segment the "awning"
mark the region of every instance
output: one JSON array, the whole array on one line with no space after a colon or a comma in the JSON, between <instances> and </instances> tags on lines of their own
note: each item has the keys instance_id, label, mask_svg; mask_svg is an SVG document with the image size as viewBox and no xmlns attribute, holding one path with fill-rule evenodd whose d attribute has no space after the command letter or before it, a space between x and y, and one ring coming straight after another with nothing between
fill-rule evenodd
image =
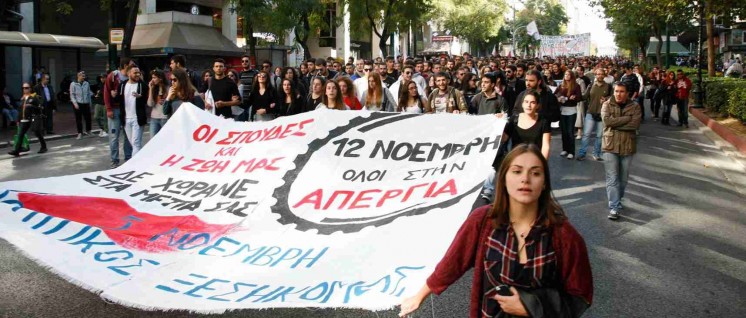
<instances>
[{"instance_id":1,"label":"awning","mask_svg":"<svg viewBox=\"0 0 746 318\"><path fill-rule=\"evenodd\" d=\"M84 37L61 35L34 33L27 33L11 31L0 31L0 45L28 47L64 48L100 49L107 47L102 41L94 37Z\"/></svg>"},{"instance_id":2,"label":"awning","mask_svg":"<svg viewBox=\"0 0 746 318\"><path fill-rule=\"evenodd\" d=\"M670 54L672 55L689 56L690 52L681 44L677 41L672 40L670 43ZM651 41L646 51L648 56L652 56L656 54L657 41ZM666 42L664 41L661 48L661 54L665 55L666 51Z\"/></svg>"},{"instance_id":3,"label":"awning","mask_svg":"<svg viewBox=\"0 0 746 318\"><path fill-rule=\"evenodd\" d=\"M168 23L145 24L136 26L132 40L131 52L133 56L150 56L174 54L206 55L219 56L240 56L246 53L238 47L215 28L203 25L174 23Z\"/></svg>"}]
</instances>

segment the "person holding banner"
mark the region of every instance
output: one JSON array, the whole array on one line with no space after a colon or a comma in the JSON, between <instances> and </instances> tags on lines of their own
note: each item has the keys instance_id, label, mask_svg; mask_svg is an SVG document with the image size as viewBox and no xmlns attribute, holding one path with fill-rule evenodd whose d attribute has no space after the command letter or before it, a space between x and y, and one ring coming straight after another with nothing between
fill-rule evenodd
<instances>
[{"instance_id":1,"label":"person holding banner","mask_svg":"<svg viewBox=\"0 0 746 318\"><path fill-rule=\"evenodd\" d=\"M320 104L315 109L323 109L346 110L350 110L349 106L346 105L343 100L341 91L339 86L336 81L332 80L326 82L325 89L325 93Z\"/></svg>"},{"instance_id":2,"label":"person holding banner","mask_svg":"<svg viewBox=\"0 0 746 318\"><path fill-rule=\"evenodd\" d=\"M469 317L503 317L507 315L539 317L580 317L592 304L593 290L593 278L586 245L583 238L570 223L561 207L552 195L548 163L536 145L520 144L508 153L498 173L496 199L494 204L478 208L472 212L457 233L446 253L420 290L413 296L402 301L399 316L403 317L417 310L424 299L432 293L439 295L468 271L474 268Z\"/></svg>"},{"instance_id":3,"label":"person holding banner","mask_svg":"<svg viewBox=\"0 0 746 318\"><path fill-rule=\"evenodd\" d=\"M364 91L361 98L361 102L363 103L363 109L366 109L370 111L381 111L394 112L396 108L396 104L390 91L382 85L381 75L377 73L373 72L367 76L368 86L367 90Z\"/></svg>"}]
</instances>

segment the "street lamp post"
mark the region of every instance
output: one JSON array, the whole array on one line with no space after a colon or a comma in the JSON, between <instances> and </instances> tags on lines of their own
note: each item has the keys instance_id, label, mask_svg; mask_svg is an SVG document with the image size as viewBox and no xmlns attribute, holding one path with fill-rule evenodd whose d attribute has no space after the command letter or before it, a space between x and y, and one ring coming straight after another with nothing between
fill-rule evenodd
<instances>
[{"instance_id":1,"label":"street lamp post","mask_svg":"<svg viewBox=\"0 0 746 318\"><path fill-rule=\"evenodd\" d=\"M513 55L515 58L516 54L516 44L517 46L516 37L516 32L521 29L524 28L525 28L529 25L524 25L522 26L513 28L511 32L513 40L512 47Z\"/></svg>"}]
</instances>

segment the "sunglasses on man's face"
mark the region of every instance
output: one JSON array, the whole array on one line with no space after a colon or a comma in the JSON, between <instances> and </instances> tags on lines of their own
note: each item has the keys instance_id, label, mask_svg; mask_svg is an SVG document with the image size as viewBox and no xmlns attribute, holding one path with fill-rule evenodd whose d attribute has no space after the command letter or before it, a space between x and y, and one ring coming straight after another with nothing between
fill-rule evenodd
<instances>
[{"instance_id":1,"label":"sunglasses on man's face","mask_svg":"<svg viewBox=\"0 0 746 318\"><path fill-rule=\"evenodd\" d=\"M369 72L373 69L369 68L364 68L363 71L365 72Z\"/></svg>"}]
</instances>

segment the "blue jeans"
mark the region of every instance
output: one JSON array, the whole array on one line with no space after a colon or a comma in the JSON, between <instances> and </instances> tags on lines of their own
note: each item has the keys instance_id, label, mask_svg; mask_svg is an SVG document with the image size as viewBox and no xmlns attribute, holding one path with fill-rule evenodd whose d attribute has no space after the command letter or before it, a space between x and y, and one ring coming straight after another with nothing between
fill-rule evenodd
<instances>
[{"instance_id":1,"label":"blue jeans","mask_svg":"<svg viewBox=\"0 0 746 318\"><path fill-rule=\"evenodd\" d=\"M622 156L614 153L604 152L604 164L606 175L606 187L609 209L618 211L622 209L621 201L624 196L629 174L629 167L634 155Z\"/></svg>"},{"instance_id":2,"label":"blue jeans","mask_svg":"<svg viewBox=\"0 0 746 318\"><path fill-rule=\"evenodd\" d=\"M124 130L129 141L132 146L132 155L136 155L142 147L142 141L143 129L139 124L137 118L126 118L125 121Z\"/></svg>"},{"instance_id":3,"label":"blue jeans","mask_svg":"<svg viewBox=\"0 0 746 318\"><path fill-rule=\"evenodd\" d=\"M117 164L120 162L119 157L119 140L120 132L123 132L123 124L120 119L120 109L116 108L113 111L113 118L107 118L107 122L109 130L109 135L108 133L110 149L111 162ZM124 136L123 141L124 157L125 162L130 159L132 155L132 146L128 140L126 134L122 133Z\"/></svg>"},{"instance_id":4,"label":"blue jeans","mask_svg":"<svg viewBox=\"0 0 746 318\"><path fill-rule=\"evenodd\" d=\"M16 122L18 121L18 110L9 108L4 108L6 109L2 109L2 113L7 119L9 123Z\"/></svg>"},{"instance_id":5,"label":"blue jeans","mask_svg":"<svg viewBox=\"0 0 746 318\"><path fill-rule=\"evenodd\" d=\"M595 129L595 140L594 144L593 155L597 157L601 157L601 147L602 137L604 126L602 121L594 121L592 114L585 114L584 122L583 127L583 136L582 136L580 149L578 152L578 157L585 157L587 149L590 140Z\"/></svg>"},{"instance_id":6,"label":"blue jeans","mask_svg":"<svg viewBox=\"0 0 746 318\"><path fill-rule=\"evenodd\" d=\"M572 115L561 115L560 121L560 125L562 142L562 150L567 152L570 154L575 155L575 139L574 134L575 128L575 124L577 117L577 113Z\"/></svg>"},{"instance_id":7,"label":"blue jeans","mask_svg":"<svg viewBox=\"0 0 746 318\"><path fill-rule=\"evenodd\" d=\"M481 191L482 194L490 199L490 201L494 200L495 184L496 172L493 168L491 170L483 184L482 193Z\"/></svg>"},{"instance_id":8,"label":"blue jeans","mask_svg":"<svg viewBox=\"0 0 746 318\"><path fill-rule=\"evenodd\" d=\"M162 129L166 122L166 118L151 118L149 129L150 133L150 138L152 138Z\"/></svg>"}]
</instances>

